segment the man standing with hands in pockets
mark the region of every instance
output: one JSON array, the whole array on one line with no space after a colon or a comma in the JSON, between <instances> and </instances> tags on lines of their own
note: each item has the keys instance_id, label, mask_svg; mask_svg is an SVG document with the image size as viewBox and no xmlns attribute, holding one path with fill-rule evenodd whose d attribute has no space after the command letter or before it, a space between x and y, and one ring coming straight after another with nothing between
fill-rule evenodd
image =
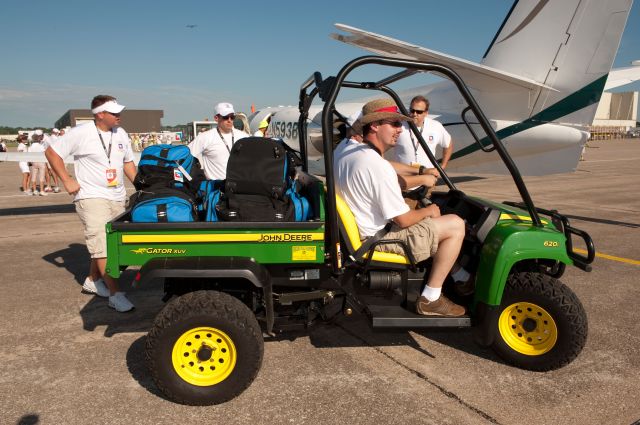
<instances>
[{"instance_id":1,"label":"man standing with hands in pockets","mask_svg":"<svg viewBox=\"0 0 640 425\"><path fill-rule=\"evenodd\" d=\"M51 166L62 182L67 192L74 196L76 210L83 224L87 248L91 256L90 274L83 283L83 292L109 298L109 306L119 312L131 311L135 307L118 288L118 282L105 273L107 252L105 226L107 222L125 211L126 193L124 183L124 176L133 182L136 172L130 140L127 133L120 127L120 115L125 106L118 104L114 97L106 95L99 95L93 98L91 105L94 121L75 127L59 139L46 150L45 154ZM63 159L72 155L74 159L75 178L69 175Z\"/></svg>"}]
</instances>

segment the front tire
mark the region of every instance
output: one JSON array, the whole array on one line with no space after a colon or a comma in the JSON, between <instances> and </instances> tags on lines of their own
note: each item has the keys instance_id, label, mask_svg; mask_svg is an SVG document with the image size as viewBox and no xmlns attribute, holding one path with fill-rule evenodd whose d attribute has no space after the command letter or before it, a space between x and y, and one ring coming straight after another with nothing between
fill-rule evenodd
<instances>
[{"instance_id":1,"label":"front tire","mask_svg":"<svg viewBox=\"0 0 640 425\"><path fill-rule=\"evenodd\" d=\"M560 368L572 362L579 354L585 345L588 332L588 325L586 313L578 298L570 289L557 279L540 273L525 272L512 274L506 283L495 331L493 347L497 354L510 364L527 370L546 371Z\"/></svg>"},{"instance_id":2,"label":"front tire","mask_svg":"<svg viewBox=\"0 0 640 425\"><path fill-rule=\"evenodd\" d=\"M207 405L223 403L237 396L247 388L255 378L260 368L263 356L264 344L261 330L254 315L246 305L232 296L215 291L196 291L176 298L165 307L156 318L153 326L147 337L145 354L149 370L156 385L167 398L178 403L190 405Z\"/></svg>"}]
</instances>

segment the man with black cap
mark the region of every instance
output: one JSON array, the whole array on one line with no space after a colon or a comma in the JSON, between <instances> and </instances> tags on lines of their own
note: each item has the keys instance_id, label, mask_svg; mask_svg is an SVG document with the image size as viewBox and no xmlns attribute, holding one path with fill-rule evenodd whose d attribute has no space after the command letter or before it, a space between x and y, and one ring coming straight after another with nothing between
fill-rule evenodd
<instances>
[{"instance_id":1,"label":"man with black cap","mask_svg":"<svg viewBox=\"0 0 640 425\"><path fill-rule=\"evenodd\" d=\"M424 289L416 304L418 314L441 316L464 316L465 309L449 300L441 293L442 287L459 254L465 232L464 221L454 214L441 216L438 206L434 204L418 210L411 210L404 202L394 167L381 156L396 144L402 129L402 122L412 119L400 113L395 103L390 99L377 99L365 104L362 111L363 143L350 149L349 153L341 158L335 170L337 189L355 216L362 240L373 236L391 220L392 228L382 239L397 239L405 242L418 262L433 256L433 264ZM402 247L397 244L383 244L378 249L404 255Z\"/></svg>"},{"instance_id":2,"label":"man with black cap","mask_svg":"<svg viewBox=\"0 0 640 425\"><path fill-rule=\"evenodd\" d=\"M117 281L105 273L106 263L106 241L105 224L125 210L126 193L124 183L124 176L133 182L136 172L130 140L127 133L120 127L120 115L125 106L118 104L114 97L106 95L97 95L92 101L91 105L94 121L73 128L48 148L45 154L51 166L59 177L68 193L75 196L74 201L77 212L85 228L85 238L88 250L91 255L90 275L83 284L83 292L90 293L109 298L109 306L119 312L131 311L135 307L118 288ZM72 155L74 159L75 178L69 175L62 159Z\"/></svg>"},{"instance_id":3,"label":"man with black cap","mask_svg":"<svg viewBox=\"0 0 640 425\"><path fill-rule=\"evenodd\" d=\"M214 109L215 114L214 119L217 124L216 129L200 133L188 146L192 155L196 157L200 162L205 173L207 179L212 180L219 179L221 180L226 178L226 169L231 149L234 143L242 138L249 137L249 134L234 128L233 122L235 118L235 112L232 104L225 102L217 104Z\"/></svg>"}]
</instances>

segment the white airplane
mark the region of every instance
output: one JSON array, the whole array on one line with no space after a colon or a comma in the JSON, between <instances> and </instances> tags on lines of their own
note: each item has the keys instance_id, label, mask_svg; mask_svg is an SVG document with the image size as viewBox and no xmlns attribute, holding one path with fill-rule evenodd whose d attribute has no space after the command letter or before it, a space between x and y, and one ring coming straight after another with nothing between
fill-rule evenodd
<instances>
[{"instance_id":1,"label":"white airplane","mask_svg":"<svg viewBox=\"0 0 640 425\"><path fill-rule=\"evenodd\" d=\"M572 171L576 169L582 148L590 136L586 128L593 122L598 102L604 90L627 84L640 79L640 64L636 60L631 67L611 70L633 0L567 0L559 1L537 0L521 0L515 2L479 64L377 34L337 23L337 28L347 34L331 34L332 38L383 56L439 63L451 67L462 77L524 175L539 175ZM461 119L461 112L467 106L452 83L446 81L398 92L407 107L411 98L419 93L430 100L430 114L444 124L454 139L454 152L447 171L503 173L506 169L497 155L487 155L480 151ZM282 138L294 148L298 146L298 107L279 107L260 110L249 118L253 132L261 120L271 116L269 135ZM309 113L307 129L309 159L319 158L322 152L321 131L321 106L313 106ZM338 104L336 109L345 117L360 109L366 99ZM309 162L312 170L322 165L322 161ZM478 127L475 131L482 136L482 130Z\"/></svg>"}]
</instances>

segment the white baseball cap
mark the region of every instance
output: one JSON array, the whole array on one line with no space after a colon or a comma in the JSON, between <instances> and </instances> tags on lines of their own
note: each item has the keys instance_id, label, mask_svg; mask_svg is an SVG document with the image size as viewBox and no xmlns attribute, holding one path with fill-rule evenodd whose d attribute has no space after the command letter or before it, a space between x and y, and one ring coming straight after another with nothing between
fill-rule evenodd
<instances>
[{"instance_id":1,"label":"white baseball cap","mask_svg":"<svg viewBox=\"0 0 640 425\"><path fill-rule=\"evenodd\" d=\"M61 131L57 128L53 128L52 131L52 133L58 133Z\"/></svg>"},{"instance_id":2,"label":"white baseball cap","mask_svg":"<svg viewBox=\"0 0 640 425\"><path fill-rule=\"evenodd\" d=\"M224 103L219 103L215 106L214 111L215 109L215 115L226 116L230 114L235 114L235 112L232 104L223 102Z\"/></svg>"},{"instance_id":3,"label":"white baseball cap","mask_svg":"<svg viewBox=\"0 0 640 425\"><path fill-rule=\"evenodd\" d=\"M43 131L40 129L36 129L33 134L36 136L39 136L43 135Z\"/></svg>"},{"instance_id":4,"label":"white baseball cap","mask_svg":"<svg viewBox=\"0 0 640 425\"><path fill-rule=\"evenodd\" d=\"M107 112L115 114L120 113L121 113L124 108L125 110L125 106L123 105L118 104L116 100L110 100L101 105L96 107L97 108L92 109L92 114L96 114L100 112Z\"/></svg>"}]
</instances>

